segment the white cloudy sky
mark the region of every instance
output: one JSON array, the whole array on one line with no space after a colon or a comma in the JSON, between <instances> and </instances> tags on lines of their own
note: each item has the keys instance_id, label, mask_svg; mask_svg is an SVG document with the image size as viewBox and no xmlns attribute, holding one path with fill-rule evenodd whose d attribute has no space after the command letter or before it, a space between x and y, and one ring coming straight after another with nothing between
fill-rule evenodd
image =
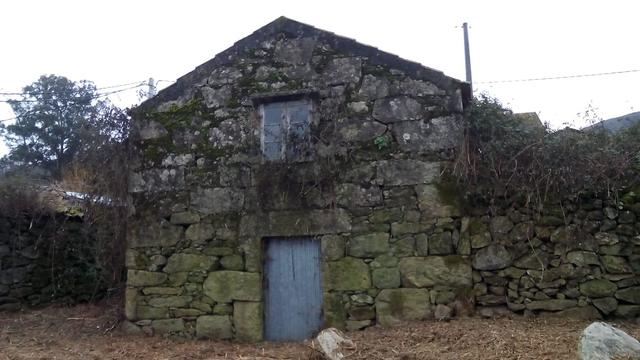
<instances>
[{"instance_id":1,"label":"white cloudy sky","mask_svg":"<svg viewBox=\"0 0 640 360\"><path fill-rule=\"evenodd\" d=\"M640 3L632 0L586 1L441 1L354 1L278 1L158 1L113 0L109 1L51 1L22 0L0 2L0 92L15 92L44 74L63 75L73 80L90 79L100 87L133 82L149 78L174 80L255 30L282 15L337 33L440 70L453 77L464 79L464 59L461 24L465 21L470 24L471 56L475 89L496 96L518 112L535 111L556 129L567 122L579 126L584 124L578 115L591 104L603 119L640 110L640 72L572 79L489 84L480 82L599 73L640 69L640 29L637 24ZM117 103L126 107L138 101L134 90L111 97ZM8 105L0 101L0 120L14 117ZM7 150L0 142L0 155Z\"/></svg>"}]
</instances>

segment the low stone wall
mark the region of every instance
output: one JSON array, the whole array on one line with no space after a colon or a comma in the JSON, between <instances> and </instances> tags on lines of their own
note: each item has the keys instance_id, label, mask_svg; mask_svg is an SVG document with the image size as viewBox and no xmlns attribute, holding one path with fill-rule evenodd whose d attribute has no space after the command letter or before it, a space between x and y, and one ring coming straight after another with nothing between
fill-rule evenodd
<instances>
[{"instance_id":1,"label":"low stone wall","mask_svg":"<svg viewBox=\"0 0 640 360\"><path fill-rule=\"evenodd\" d=\"M14 311L26 306L38 306L56 302L72 303L77 301L88 300L105 288L97 280L100 276L94 263L95 245L84 230L81 217L71 217L60 214L58 215L35 215L31 217L0 217L0 310Z\"/></svg>"},{"instance_id":2,"label":"low stone wall","mask_svg":"<svg viewBox=\"0 0 640 360\"><path fill-rule=\"evenodd\" d=\"M473 269L474 295L480 312L487 315L506 309L520 313L551 313L589 318L608 316L631 318L640 316L640 249L639 224L640 206L632 196L627 196L622 202L591 200L547 208L543 214L533 213L529 210L512 208L492 217L488 215L462 219L461 240L467 242L473 255Z\"/></svg>"}]
</instances>

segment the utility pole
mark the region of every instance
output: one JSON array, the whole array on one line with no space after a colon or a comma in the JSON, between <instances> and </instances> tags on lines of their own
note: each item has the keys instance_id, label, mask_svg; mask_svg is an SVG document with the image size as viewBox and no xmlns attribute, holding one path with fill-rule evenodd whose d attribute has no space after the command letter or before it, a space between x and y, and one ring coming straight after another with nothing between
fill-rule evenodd
<instances>
[{"instance_id":1,"label":"utility pole","mask_svg":"<svg viewBox=\"0 0 640 360\"><path fill-rule=\"evenodd\" d=\"M466 74L466 80L470 85L471 94L473 94L472 76L471 71L470 53L469 46L468 25L465 21L462 26L463 27L464 37L465 62Z\"/></svg>"},{"instance_id":2,"label":"utility pole","mask_svg":"<svg viewBox=\"0 0 640 360\"><path fill-rule=\"evenodd\" d=\"M148 92L147 97L150 98L156 95L156 87L154 83L154 80L151 76L148 81Z\"/></svg>"}]
</instances>

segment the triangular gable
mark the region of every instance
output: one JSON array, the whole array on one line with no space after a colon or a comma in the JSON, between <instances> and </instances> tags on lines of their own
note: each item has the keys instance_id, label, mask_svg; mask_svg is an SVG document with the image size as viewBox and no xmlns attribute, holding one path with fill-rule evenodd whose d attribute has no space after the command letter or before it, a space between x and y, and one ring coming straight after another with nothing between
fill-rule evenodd
<instances>
[{"instance_id":1,"label":"triangular gable","mask_svg":"<svg viewBox=\"0 0 640 360\"><path fill-rule=\"evenodd\" d=\"M260 28L248 36L236 42L232 46L218 54L213 58L197 67L192 71L179 78L175 83L159 92L156 96L140 104L137 109L149 108L164 102L176 99L183 94L185 88L198 81L203 77L208 76L214 69L231 63L239 57L242 57L247 50L258 48L261 43L281 33L293 34L297 37L311 37L323 42L331 44L336 51L349 55L368 58L371 64L384 66L402 71L412 78L428 81L442 88L448 88L455 83L459 84L463 91L462 97L465 104L470 100L471 94L469 85L459 80L447 76L442 72L425 66L419 63L404 59L398 56L358 42L353 39L345 37L282 16Z\"/></svg>"}]
</instances>

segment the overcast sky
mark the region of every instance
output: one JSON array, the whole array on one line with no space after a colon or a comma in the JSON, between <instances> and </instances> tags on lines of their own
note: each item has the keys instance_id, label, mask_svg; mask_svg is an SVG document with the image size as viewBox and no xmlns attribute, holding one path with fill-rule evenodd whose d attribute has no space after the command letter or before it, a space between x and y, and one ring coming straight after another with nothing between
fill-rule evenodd
<instances>
[{"instance_id":1,"label":"overcast sky","mask_svg":"<svg viewBox=\"0 0 640 360\"><path fill-rule=\"evenodd\" d=\"M604 1L372 1L323 0L319 1L135 1L131 0L89 1L47 1L21 0L0 2L0 27L2 55L0 59L0 92L15 92L44 74L62 75L74 80L93 80L99 88L153 78L157 80L174 80L279 16L283 15L379 48L444 72L449 76L464 79L464 56L461 24L466 21L470 26L471 58L475 90L495 96L518 112L534 111L557 129L567 122L579 127L585 123L579 115L591 104L604 119L640 110L640 72L556 80L512 82L489 84L482 82L640 70L640 29L637 24L640 2L612 0ZM134 89L111 97L118 105L129 106L138 101ZM0 120L14 116L7 104L0 101ZM0 155L7 151L0 143Z\"/></svg>"}]
</instances>

